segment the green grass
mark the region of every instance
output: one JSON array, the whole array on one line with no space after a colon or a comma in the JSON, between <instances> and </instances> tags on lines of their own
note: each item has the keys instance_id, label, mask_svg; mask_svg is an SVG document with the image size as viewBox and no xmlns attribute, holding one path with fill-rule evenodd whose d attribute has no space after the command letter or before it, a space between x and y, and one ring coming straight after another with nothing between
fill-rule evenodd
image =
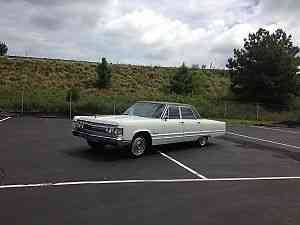
<instances>
[{"instance_id":1,"label":"green grass","mask_svg":"<svg viewBox=\"0 0 300 225\"><path fill-rule=\"evenodd\" d=\"M170 78L175 72L176 68L157 67L129 65L112 65L112 86L106 89L99 89L95 87L96 63L73 62L58 60L39 60L19 58L13 60L5 57L0 57L0 83L1 89L12 90L17 90L21 88L28 90L53 89L58 90L65 90L74 86L80 90L82 95L87 96L109 96L120 95L144 97L160 97L166 93L166 86L168 85ZM217 97L222 97L222 93L226 93L229 87L229 78L221 73L196 70L194 77L194 90L195 94L213 98Z\"/></svg>"},{"instance_id":2,"label":"green grass","mask_svg":"<svg viewBox=\"0 0 300 225\"><path fill-rule=\"evenodd\" d=\"M176 68L127 65L112 65L112 86L106 89L101 89L95 88L95 72L96 64L94 63L57 60L42 60L18 58L13 60L5 57L0 57L0 110L11 111L21 111L21 103L22 89L24 94L24 111L37 112L61 113L68 114L69 107L66 101L66 97L68 90L72 87L76 87L80 93L80 100L72 105L75 114L88 113L109 114L122 112L130 105L138 100L150 100L167 101L187 103L194 105L198 110L202 116L212 118L226 118L230 121L247 122L256 121L256 105L233 102L227 102L225 106L224 99L229 96L230 79L226 71L218 70L190 70L193 74L193 96L182 96L170 95L169 90L170 78L176 73ZM279 112L261 107L259 121L276 121L295 120L300 119L300 106L293 110Z\"/></svg>"}]
</instances>

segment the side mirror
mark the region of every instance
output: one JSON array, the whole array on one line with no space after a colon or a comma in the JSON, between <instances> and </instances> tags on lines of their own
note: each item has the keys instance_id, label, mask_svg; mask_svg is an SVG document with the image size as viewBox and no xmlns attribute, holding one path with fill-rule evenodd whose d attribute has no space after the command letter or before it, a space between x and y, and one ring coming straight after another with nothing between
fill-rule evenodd
<instances>
[{"instance_id":1,"label":"side mirror","mask_svg":"<svg viewBox=\"0 0 300 225\"><path fill-rule=\"evenodd\" d=\"M166 116L162 119L165 121L167 121L169 119L168 116Z\"/></svg>"}]
</instances>

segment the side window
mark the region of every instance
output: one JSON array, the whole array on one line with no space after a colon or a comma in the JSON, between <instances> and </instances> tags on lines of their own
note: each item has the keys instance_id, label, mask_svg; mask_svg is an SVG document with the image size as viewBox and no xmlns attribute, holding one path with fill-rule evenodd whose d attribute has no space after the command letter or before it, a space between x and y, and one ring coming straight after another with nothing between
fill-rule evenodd
<instances>
[{"instance_id":1,"label":"side window","mask_svg":"<svg viewBox=\"0 0 300 225\"><path fill-rule=\"evenodd\" d=\"M179 108L176 106L170 106L169 109L169 119L180 119Z\"/></svg>"},{"instance_id":2,"label":"side window","mask_svg":"<svg viewBox=\"0 0 300 225\"><path fill-rule=\"evenodd\" d=\"M194 108L192 108L194 114L196 118L197 119L201 119L201 117L197 110Z\"/></svg>"},{"instance_id":3,"label":"side window","mask_svg":"<svg viewBox=\"0 0 300 225\"><path fill-rule=\"evenodd\" d=\"M182 119L195 119L195 117L192 110L190 109L192 108L182 107L181 108Z\"/></svg>"}]
</instances>

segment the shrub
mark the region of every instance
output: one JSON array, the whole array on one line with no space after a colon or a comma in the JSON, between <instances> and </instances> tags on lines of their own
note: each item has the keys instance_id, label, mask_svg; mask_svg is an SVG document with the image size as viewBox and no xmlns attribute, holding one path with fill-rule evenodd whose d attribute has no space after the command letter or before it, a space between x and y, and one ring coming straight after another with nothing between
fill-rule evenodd
<instances>
[{"instance_id":1,"label":"shrub","mask_svg":"<svg viewBox=\"0 0 300 225\"><path fill-rule=\"evenodd\" d=\"M108 64L105 58L102 58L102 59L101 63L98 63L96 69L96 83L97 87L102 88L108 87L109 86L111 82L112 70L110 66Z\"/></svg>"},{"instance_id":2,"label":"shrub","mask_svg":"<svg viewBox=\"0 0 300 225\"><path fill-rule=\"evenodd\" d=\"M173 77L170 82L170 86L171 92L173 92L180 95L187 95L192 93L192 75L189 70L185 65L184 62L180 68L179 67L176 73Z\"/></svg>"},{"instance_id":3,"label":"shrub","mask_svg":"<svg viewBox=\"0 0 300 225\"><path fill-rule=\"evenodd\" d=\"M8 50L7 44L4 42L0 42L0 56L5 56L7 54Z\"/></svg>"}]
</instances>

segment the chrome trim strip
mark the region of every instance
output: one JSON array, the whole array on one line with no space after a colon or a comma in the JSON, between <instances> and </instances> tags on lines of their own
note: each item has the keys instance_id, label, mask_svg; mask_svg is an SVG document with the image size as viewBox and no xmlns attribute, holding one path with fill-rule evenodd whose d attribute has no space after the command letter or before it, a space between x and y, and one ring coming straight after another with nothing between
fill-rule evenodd
<instances>
[{"instance_id":1,"label":"chrome trim strip","mask_svg":"<svg viewBox=\"0 0 300 225\"><path fill-rule=\"evenodd\" d=\"M182 120L182 114L181 107L178 107L180 116L180 120Z\"/></svg>"},{"instance_id":2,"label":"chrome trim strip","mask_svg":"<svg viewBox=\"0 0 300 225\"><path fill-rule=\"evenodd\" d=\"M159 134L155 134L155 136L153 133L152 137L163 136L177 135L181 135L182 133L182 135L187 134L194 134L209 133L215 133L224 132L224 133L227 131L223 130L218 130L214 131L202 131L192 132L176 133Z\"/></svg>"},{"instance_id":3,"label":"chrome trim strip","mask_svg":"<svg viewBox=\"0 0 300 225\"><path fill-rule=\"evenodd\" d=\"M78 131L76 131L76 132L81 134L90 136L95 137L107 139L118 141L120 141L118 138L108 137L96 135L91 134Z\"/></svg>"},{"instance_id":4,"label":"chrome trim strip","mask_svg":"<svg viewBox=\"0 0 300 225\"><path fill-rule=\"evenodd\" d=\"M164 136L177 135L183 135L183 133L168 133L166 134L158 134L152 135L153 137L160 136Z\"/></svg>"},{"instance_id":5,"label":"chrome trim strip","mask_svg":"<svg viewBox=\"0 0 300 225\"><path fill-rule=\"evenodd\" d=\"M207 131L193 132L189 132L189 134L182 133L174 133L162 134L152 135L152 139L154 140L167 139L178 138L191 137L196 136L200 136L204 134L213 134L224 133L225 135L226 131L224 130L219 130L215 131ZM175 136L172 136L173 135Z\"/></svg>"},{"instance_id":6,"label":"chrome trim strip","mask_svg":"<svg viewBox=\"0 0 300 225\"><path fill-rule=\"evenodd\" d=\"M155 137L151 139L155 140L166 139L181 138L184 138L183 134L182 136L175 136L161 137Z\"/></svg>"},{"instance_id":7,"label":"chrome trim strip","mask_svg":"<svg viewBox=\"0 0 300 225\"><path fill-rule=\"evenodd\" d=\"M217 130L213 131L204 131L190 132L184 132L184 134L191 134L206 133L213 133L224 132L224 133L227 131L223 130Z\"/></svg>"}]
</instances>

